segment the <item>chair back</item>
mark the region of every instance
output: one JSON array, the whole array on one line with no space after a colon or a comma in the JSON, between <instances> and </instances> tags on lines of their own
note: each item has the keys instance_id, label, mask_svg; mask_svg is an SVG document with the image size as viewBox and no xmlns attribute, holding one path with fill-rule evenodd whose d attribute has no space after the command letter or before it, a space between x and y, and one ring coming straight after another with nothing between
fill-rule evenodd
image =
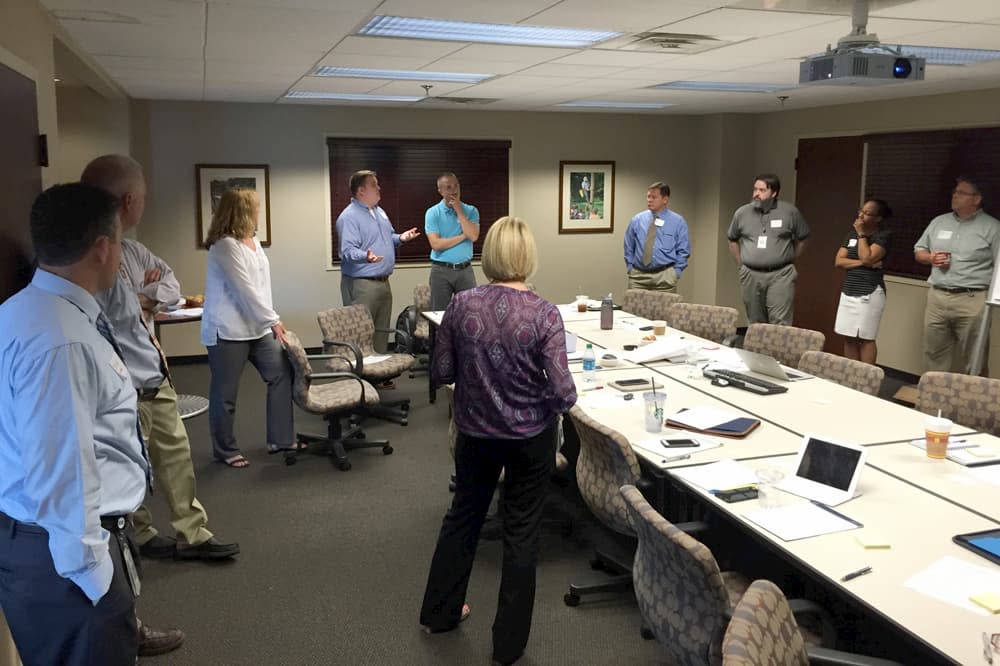
<instances>
[{"instance_id":1,"label":"chair back","mask_svg":"<svg viewBox=\"0 0 1000 666\"><path fill-rule=\"evenodd\" d=\"M752 583L734 610L733 617L724 635L722 647L724 666L806 666L809 662L803 639L786 598L778 586L767 580L757 580Z\"/></svg>"},{"instance_id":2,"label":"chair back","mask_svg":"<svg viewBox=\"0 0 1000 666\"><path fill-rule=\"evenodd\" d=\"M634 486L626 485L619 490L627 505L631 522L638 538L638 545L633 564L633 584L640 612L645 625L672 656L671 664L719 664L721 660L721 643L725 625L725 614L731 607L723 576L713 555L707 547L669 522L651 506Z\"/></svg>"},{"instance_id":3,"label":"chair back","mask_svg":"<svg viewBox=\"0 0 1000 666\"><path fill-rule=\"evenodd\" d=\"M1000 436L1000 379L987 378L956 373L942 372L927 372L921 376L918 386L917 409L922 412L936 415L939 408L942 415L957 423Z\"/></svg>"},{"instance_id":4,"label":"chair back","mask_svg":"<svg viewBox=\"0 0 1000 666\"><path fill-rule=\"evenodd\" d=\"M639 463L629 442L623 435L586 415L580 407L574 406L569 413L580 441L580 450L576 467L576 474L579 490L585 502L600 521L613 530L630 536L634 533L628 518L626 506L618 490L623 485L636 483L640 477Z\"/></svg>"},{"instance_id":5,"label":"chair back","mask_svg":"<svg viewBox=\"0 0 1000 666\"><path fill-rule=\"evenodd\" d=\"M309 391L311 383L312 369L306 351L297 335L293 332L286 329L284 348L292 368L293 374L293 401L300 406L309 403Z\"/></svg>"},{"instance_id":6,"label":"chair back","mask_svg":"<svg viewBox=\"0 0 1000 666\"><path fill-rule=\"evenodd\" d=\"M359 347L363 356L375 354L373 340L375 328L373 320L367 306L360 304L333 308L318 313L317 317L324 339L344 341L353 343ZM348 348L340 346L324 346L324 353L345 359L347 367L340 363L329 363L331 367L338 370L349 370L353 368L356 359Z\"/></svg>"},{"instance_id":7,"label":"chair back","mask_svg":"<svg viewBox=\"0 0 1000 666\"><path fill-rule=\"evenodd\" d=\"M760 323L755 323L748 328L743 347L747 350L772 356L782 364L789 367L797 368L803 353L810 350L821 351L825 342L825 335L817 331L791 326Z\"/></svg>"},{"instance_id":8,"label":"chair back","mask_svg":"<svg viewBox=\"0 0 1000 666\"><path fill-rule=\"evenodd\" d=\"M670 306L668 320L671 327L678 329L721 344L736 336L736 325L739 315L738 311L731 307L684 303L676 303Z\"/></svg>"},{"instance_id":9,"label":"chair back","mask_svg":"<svg viewBox=\"0 0 1000 666\"><path fill-rule=\"evenodd\" d=\"M876 365L870 364L821 351L810 350L803 353L798 365L799 369L808 373L874 396L878 395L884 376L884 371Z\"/></svg>"},{"instance_id":10,"label":"chair back","mask_svg":"<svg viewBox=\"0 0 1000 666\"><path fill-rule=\"evenodd\" d=\"M415 323L412 329L415 338L425 339L429 338L429 323L424 317L420 316L422 312L430 310L430 288L428 284L419 284L414 287L413 295Z\"/></svg>"},{"instance_id":11,"label":"chair back","mask_svg":"<svg viewBox=\"0 0 1000 666\"><path fill-rule=\"evenodd\" d=\"M673 304L681 301L681 296L675 293L640 289L628 289L625 293L622 305L623 311L648 319L669 321L669 308Z\"/></svg>"}]
</instances>

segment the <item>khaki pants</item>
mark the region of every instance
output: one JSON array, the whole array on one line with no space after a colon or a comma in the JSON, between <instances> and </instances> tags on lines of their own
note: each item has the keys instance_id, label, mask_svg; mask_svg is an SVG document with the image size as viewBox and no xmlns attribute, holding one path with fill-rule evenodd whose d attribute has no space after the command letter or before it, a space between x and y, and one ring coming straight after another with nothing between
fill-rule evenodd
<instances>
[{"instance_id":1,"label":"khaki pants","mask_svg":"<svg viewBox=\"0 0 1000 666\"><path fill-rule=\"evenodd\" d=\"M342 300L344 305L363 304L369 309L376 329L373 340L373 345L376 351L382 353L386 352L388 334L384 332L379 332L378 329L389 330L392 305L392 291L388 280L372 280L341 275L341 283Z\"/></svg>"},{"instance_id":2,"label":"khaki pants","mask_svg":"<svg viewBox=\"0 0 1000 666\"><path fill-rule=\"evenodd\" d=\"M931 287L928 291L924 321L924 335L923 346L926 371L938 371L968 373L972 349L982 316L985 311L986 291L953 293ZM984 359L984 369L988 369L988 362Z\"/></svg>"},{"instance_id":3,"label":"khaki pants","mask_svg":"<svg viewBox=\"0 0 1000 666\"><path fill-rule=\"evenodd\" d=\"M793 321L794 290L797 271L792 263L780 269L769 272L753 270L744 265L739 266L739 279L747 317L750 324L757 323L765 323L791 325Z\"/></svg>"},{"instance_id":4,"label":"khaki pants","mask_svg":"<svg viewBox=\"0 0 1000 666\"><path fill-rule=\"evenodd\" d=\"M628 288L675 293L677 289L677 285L678 279L674 267L670 267L656 273L645 273L633 268L628 274Z\"/></svg>"},{"instance_id":5,"label":"khaki pants","mask_svg":"<svg viewBox=\"0 0 1000 666\"><path fill-rule=\"evenodd\" d=\"M164 497L171 511L171 523L180 542L193 545L201 543L214 536L207 528L207 513L196 497L196 485L189 440L177 407L177 394L168 381L164 381L159 388L157 396L150 400L140 401L138 406L140 425L146 441L153 470L155 491ZM134 541L141 546L158 533L152 525L152 517L147 507L143 505L133 513Z\"/></svg>"}]
</instances>

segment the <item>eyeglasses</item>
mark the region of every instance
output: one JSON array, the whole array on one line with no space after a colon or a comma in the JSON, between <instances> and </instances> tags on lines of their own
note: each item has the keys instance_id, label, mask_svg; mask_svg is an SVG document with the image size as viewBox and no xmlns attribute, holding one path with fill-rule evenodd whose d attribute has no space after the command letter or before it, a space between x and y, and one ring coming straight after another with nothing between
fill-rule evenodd
<instances>
[{"instance_id":1,"label":"eyeglasses","mask_svg":"<svg viewBox=\"0 0 1000 666\"><path fill-rule=\"evenodd\" d=\"M955 188L952 192L953 195L970 196L970 197L974 196L978 195L974 192L969 192L961 191Z\"/></svg>"},{"instance_id":2,"label":"eyeglasses","mask_svg":"<svg viewBox=\"0 0 1000 666\"><path fill-rule=\"evenodd\" d=\"M994 651L1000 651L1000 633L987 634L986 632L982 632L983 647L983 657L989 665L994 663L993 654Z\"/></svg>"}]
</instances>

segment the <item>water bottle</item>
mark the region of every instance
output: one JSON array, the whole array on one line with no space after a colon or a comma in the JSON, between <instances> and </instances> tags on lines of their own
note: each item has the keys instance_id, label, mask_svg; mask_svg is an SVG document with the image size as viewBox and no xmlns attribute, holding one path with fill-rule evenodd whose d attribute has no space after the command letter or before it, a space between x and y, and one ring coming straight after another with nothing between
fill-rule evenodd
<instances>
[{"instance_id":1,"label":"water bottle","mask_svg":"<svg viewBox=\"0 0 1000 666\"><path fill-rule=\"evenodd\" d=\"M600 327L603 330L609 330L613 328L613 303L612 294L609 294L602 299L600 317L601 322Z\"/></svg>"},{"instance_id":2,"label":"water bottle","mask_svg":"<svg viewBox=\"0 0 1000 666\"><path fill-rule=\"evenodd\" d=\"M596 368L596 359L592 344L588 343L583 354L582 360L585 382L592 382L595 380Z\"/></svg>"}]
</instances>

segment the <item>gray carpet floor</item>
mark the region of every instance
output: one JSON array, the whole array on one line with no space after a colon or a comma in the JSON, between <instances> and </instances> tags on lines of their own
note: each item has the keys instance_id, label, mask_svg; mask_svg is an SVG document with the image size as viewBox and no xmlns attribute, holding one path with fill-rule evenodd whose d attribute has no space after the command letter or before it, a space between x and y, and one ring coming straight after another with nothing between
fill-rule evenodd
<instances>
[{"instance_id":1,"label":"gray carpet floor","mask_svg":"<svg viewBox=\"0 0 1000 666\"><path fill-rule=\"evenodd\" d=\"M209 512L209 526L222 541L239 541L243 553L233 562L215 563L144 560L144 585L138 604L140 618L153 627L181 627L188 637L183 647L171 654L141 660L150 664L489 664L502 547L499 542L481 542L467 598L472 616L452 633L428 636L418 629L418 613L429 564L442 517L452 498L447 486L452 467L446 439L447 407L443 398L433 405L428 402L425 376L402 378L393 394L413 398L409 426L372 421L366 429L369 438L390 438L396 452L384 457L379 449L351 452L352 471L338 472L327 458L303 454L293 467L264 451L264 385L249 365L241 382L236 435L252 465L242 471L212 462L206 414L187 421L201 501ZM589 581L603 574L590 571L591 538L601 530L584 516L570 537L547 528L542 539L532 636L521 664L655 664L666 660L657 643L639 638L639 611L630 595L608 595L569 609L561 600L570 581ZM178 392L208 395L208 366L194 364L173 368ZM169 516L161 498L154 496L150 504L158 528L170 535ZM299 431L325 432L322 419L297 411L296 422Z\"/></svg>"}]
</instances>

